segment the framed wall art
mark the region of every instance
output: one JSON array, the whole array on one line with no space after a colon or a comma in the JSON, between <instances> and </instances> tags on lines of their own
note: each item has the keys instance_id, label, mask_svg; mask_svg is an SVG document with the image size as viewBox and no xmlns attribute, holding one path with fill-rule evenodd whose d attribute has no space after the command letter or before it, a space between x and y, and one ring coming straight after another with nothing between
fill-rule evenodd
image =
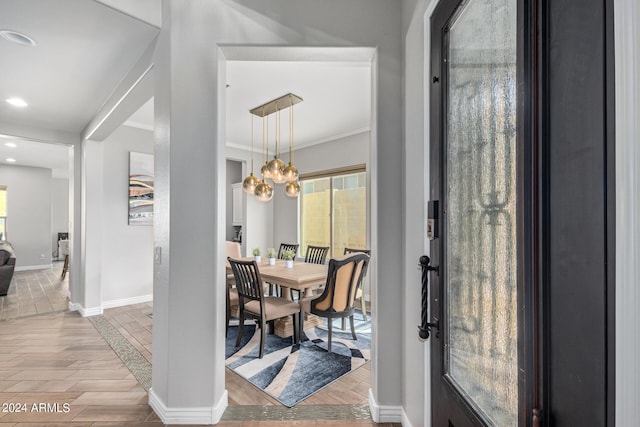
<instances>
[{"instance_id":1,"label":"framed wall art","mask_svg":"<svg viewBox=\"0 0 640 427\"><path fill-rule=\"evenodd\" d=\"M129 198L128 225L153 225L154 192L154 158L152 154L133 152L129 152Z\"/></svg>"}]
</instances>

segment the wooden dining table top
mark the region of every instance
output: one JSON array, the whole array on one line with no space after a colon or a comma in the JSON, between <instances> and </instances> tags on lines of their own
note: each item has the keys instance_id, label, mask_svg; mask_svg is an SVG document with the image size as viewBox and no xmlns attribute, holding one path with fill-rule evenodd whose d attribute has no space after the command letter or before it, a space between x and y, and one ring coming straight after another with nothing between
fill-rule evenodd
<instances>
[{"instance_id":1,"label":"wooden dining table top","mask_svg":"<svg viewBox=\"0 0 640 427\"><path fill-rule=\"evenodd\" d=\"M276 260L276 265L269 265L267 259L262 258L261 262L257 264L262 280L268 282L277 284L288 288L301 290L322 285L326 282L328 268L328 264L317 264L307 263L303 261L293 261L293 268L286 268L284 260ZM240 260L247 261L253 260L253 257L245 257ZM227 272L232 273L230 265L227 265Z\"/></svg>"}]
</instances>

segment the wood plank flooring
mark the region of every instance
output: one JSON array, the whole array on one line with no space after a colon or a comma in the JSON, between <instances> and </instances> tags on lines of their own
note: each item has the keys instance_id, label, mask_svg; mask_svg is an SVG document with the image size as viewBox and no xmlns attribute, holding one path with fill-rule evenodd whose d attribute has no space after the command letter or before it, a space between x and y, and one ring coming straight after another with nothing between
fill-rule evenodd
<instances>
[{"instance_id":1,"label":"wood plank flooring","mask_svg":"<svg viewBox=\"0 0 640 427\"><path fill-rule=\"evenodd\" d=\"M65 310L68 308L68 274L64 280L60 280L63 263L57 260L50 269L14 272L11 284L7 295L0 298L0 320L4 320Z\"/></svg>"},{"instance_id":2,"label":"wood plank flooring","mask_svg":"<svg viewBox=\"0 0 640 427\"><path fill-rule=\"evenodd\" d=\"M35 300L55 295L66 285L59 282L59 270L21 273L12 285L17 309L10 304L0 305L0 426L26 427L87 426L99 427L118 426L164 426L149 406L147 393L88 319L67 311L61 311L62 306L40 304L41 315ZM151 362L151 303L106 310L104 317L136 348L145 359ZM349 403L366 403L369 386L370 369L368 365L336 382L299 405L333 405ZM267 405L278 410L279 403L228 369L226 383L230 406L249 409L258 405ZM400 424L377 424L370 420L337 420L315 419L285 420L246 420L222 421L219 426L249 427L292 426L336 427L349 426L400 426ZM20 301L33 300L35 311Z\"/></svg>"}]
</instances>

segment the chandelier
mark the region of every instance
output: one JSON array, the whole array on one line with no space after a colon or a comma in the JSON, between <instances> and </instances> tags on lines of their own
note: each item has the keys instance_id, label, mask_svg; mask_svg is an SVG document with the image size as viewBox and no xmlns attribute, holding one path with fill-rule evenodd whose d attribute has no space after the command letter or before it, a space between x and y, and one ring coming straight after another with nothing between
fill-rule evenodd
<instances>
[{"instance_id":1,"label":"chandelier","mask_svg":"<svg viewBox=\"0 0 640 427\"><path fill-rule=\"evenodd\" d=\"M294 105L302 101L300 97L291 93L289 93L278 98L261 105L250 110L251 116L251 173L243 180L243 187L244 191L255 196L258 200L267 202L273 198L273 187L266 179L270 179L274 184L285 184L285 194L289 197L297 197L301 189L298 181L299 173L293 162L294 140ZM253 175L254 165L253 161L254 141L254 116L262 117L262 144L264 163L260 170L262 180ZM281 138L281 110L289 108L289 162L287 166L280 158ZM273 159L269 159L269 121L267 117L274 113L275 123L275 146Z\"/></svg>"}]
</instances>

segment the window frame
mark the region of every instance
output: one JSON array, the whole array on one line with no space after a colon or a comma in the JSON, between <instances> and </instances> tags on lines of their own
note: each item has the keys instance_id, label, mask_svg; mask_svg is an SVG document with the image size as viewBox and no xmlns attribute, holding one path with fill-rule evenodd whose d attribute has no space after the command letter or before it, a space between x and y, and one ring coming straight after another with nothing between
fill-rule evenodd
<instances>
[{"instance_id":1,"label":"window frame","mask_svg":"<svg viewBox=\"0 0 640 427\"><path fill-rule=\"evenodd\" d=\"M4 192L5 202L5 210L4 215L0 215L0 220L2 220L3 224L3 232L1 236L0 237L0 241L7 241L7 227L8 209L7 205L8 205L7 201L8 197L8 186L4 185L0 185L0 192Z\"/></svg>"},{"instance_id":2,"label":"window frame","mask_svg":"<svg viewBox=\"0 0 640 427\"><path fill-rule=\"evenodd\" d=\"M304 209L304 205L302 196L302 192L304 187L304 181L315 180L329 178L329 190L330 194L329 201L329 212L330 218L329 225L330 229L328 258L343 255L333 253L334 241L334 211L333 178L338 177L342 177L355 174L364 173L365 175L364 187L366 196L365 201L365 211L368 204L369 195L368 182L366 175L367 171L365 163L320 171L312 172L300 175L299 180L301 188L301 197L299 198L298 221L298 240L300 243L300 256L304 257L306 253L306 248L302 241L302 230L303 226L302 221ZM366 223L369 224L369 212L366 210ZM365 236L368 241L368 231Z\"/></svg>"}]
</instances>

